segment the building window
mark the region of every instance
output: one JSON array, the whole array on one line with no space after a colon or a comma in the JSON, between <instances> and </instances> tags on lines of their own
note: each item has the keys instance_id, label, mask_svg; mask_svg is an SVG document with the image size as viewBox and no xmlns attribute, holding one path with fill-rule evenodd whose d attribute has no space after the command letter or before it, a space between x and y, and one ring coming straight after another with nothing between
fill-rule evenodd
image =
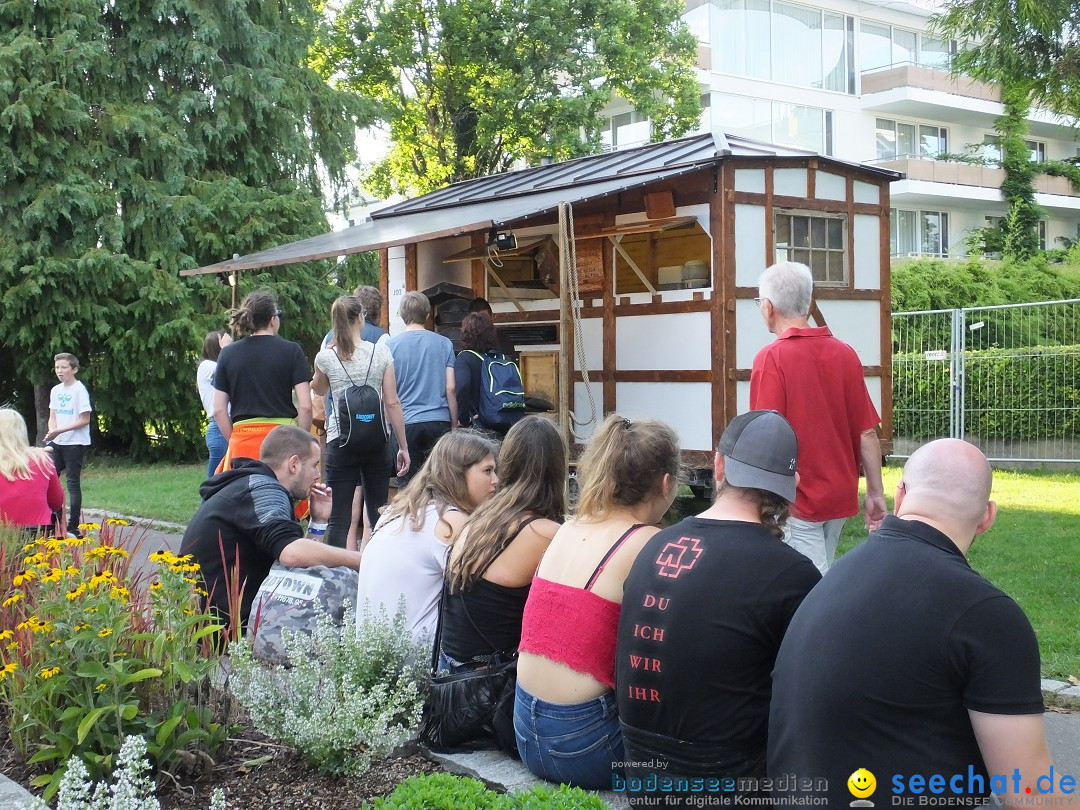
<instances>
[{"instance_id":1,"label":"building window","mask_svg":"<svg viewBox=\"0 0 1080 810\"><path fill-rule=\"evenodd\" d=\"M949 217L947 212L931 211L913 211L898 209L893 209L891 213L890 230L890 252L893 257L922 256L947 257L949 249Z\"/></svg>"},{"instance_id":2,"label":"building window","mask_svg":"<svg viewBox=\"0 0 1080 810\"><path fill-rule=\"evenodd\" d=\"M1002 161L1002 150L1000 144L1000 135L985 135L983 141L982 157L993 165L1000 166ZM1043 142L1025 139L1024 143L1030 151L1030 162L1041 163L1046 161L1046 144Z\"/></svg>"},{"instance_id":3,"label":"building window","mask_svg":"<svg viewBox=\"0 0 1080 810\"><path fill-rule=\"evenodd\" d=\"M848 278L845 256L845 220L843 216L785 210L778 210L774 217L775 261L793 261L802 263L810 267L815 282L827 286L842 286L847 284Z\"/></svg>"},{"instance_id":4,"label":"building window","mask_svg":"<svg viewBox=\"0 0 1080 810\"><path fill-rule=\"evenodd\" d=\"M777 0L711 0L716 10L712 16L711 37L714 70L731 74L854 94L854 57L849 30L853 30L853 19L837 13Z\"/></svg>"},{"instance_id":5,"label":"building window","mask_svg":"<svg viewBox=\"0 0 1080 810\"><path fill-rule=\"evenodd\" d=\"M832 112L818 108L724 94L713 94L717 102L711 106L711 117L713 129L766 142L799 148L827 155L832 153Z\"/></svg>"},{"instance_id":6,"label":"building window","mask_svg":"<svg viewBox=\"0 0 1080 810\"><path fill-rule=\"evenodd\" d=\"M1038 223L1038 235L1039 249L1044 251L1047 250L1047 222L1041 219Z\"/></svg>"},{"instance_id":7,"label":"building window","mask_svg":"<svg viewBox=\"0 0 1080 810\"><path fill-rule=\"evenodd\" d=\"M944 41L919 33L876 22L862 21L860 25L859 64L860 71L874 70L909 64L913 64L948 71L954 49L954 43Z\"/></svg>"},{"instance_id":8,"label":"building window","mask_svg":"<svg viewBox=\"0 0 1080 810\"><path fill-rule=\"evenodd\" d=\"M881 159L895 159L915 157L935 159L940 155L948 152L948 133L947 128L929 125L901 122L879 118L876 121L876 158Z\"/></svg>"}]
</instances>

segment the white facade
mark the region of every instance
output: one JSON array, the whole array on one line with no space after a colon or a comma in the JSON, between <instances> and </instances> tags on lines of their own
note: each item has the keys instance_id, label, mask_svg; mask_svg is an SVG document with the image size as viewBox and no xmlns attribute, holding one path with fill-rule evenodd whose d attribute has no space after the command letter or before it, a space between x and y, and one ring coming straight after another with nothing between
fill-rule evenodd
<instances>
[{"instance_id":1,"label":"white facade","mask_svg":"<svg viewBox=\"0 0 1080 810\"><path fill-rule=\"evenodd\" d=\"M688 0L684 20L699 39L698 62L703 108L700 131L719 131L819 152L844 160L878 164L904 172L907 178L892 184L892 255L964 255L966 234L1007 213L999 191L1004 172L997 168L936 159L943 153L996 157L993 123L1003 110L997 88L968 80L951 80L945 67L953 46L926 33L931 11L925 3L873 2L866 0ZM1038 177L1036 201L1045 211L1039 234L1046 248L1061 247L1059 238L1080 239L1080 195L1065 178ZM1080 156L1080 145L1068 123L1038 109L1029 118L1033 160L1057 160ZM612 120L605 138L611 148L635 147L649 140L649 122L617 102L607 111Z\"/></svg>"}]
</instances>

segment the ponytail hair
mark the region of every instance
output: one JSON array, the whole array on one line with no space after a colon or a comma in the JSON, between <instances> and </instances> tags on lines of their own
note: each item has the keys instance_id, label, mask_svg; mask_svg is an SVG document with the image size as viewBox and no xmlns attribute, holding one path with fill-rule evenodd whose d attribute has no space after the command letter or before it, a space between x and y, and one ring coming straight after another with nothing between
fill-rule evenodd
<instances>
[{"instance_id":1,"label":"ponytail hair","mask_svg":"<svg viewBox=\"0 0 1080 810\"><path fill-rule=\"evenodd\" d=\"M279 310L278 302L270 291L264 289L254 291L246 296L241 303L240 307L230 312L229 323L230 329L235 333L245 337L267 327Z\"/></svg>"},{"instance_id":2,"label":"ponytail hair","mask_svg":"<svg viewBox=\"0 0 1080 810\"><path fill-rule=\"evenodd\" d=\"M331 318L333 334L333 344L339 357L343 361L352 359L356 346L354 333L357 328L358 322L362 327L365 315L363 304L357 296L347 295L338 297L333 303L331 309Z\"/></svg>"},{"instance_id":3,"label":"ponytail hair","mask_svg":"<svg viewBox=\"0 0 1080 810\"><path fill-rule=\"evenodd\" d=\"M634 506L643 502L656 492L665 474L677 480L680 472L680 449L678 436L670 426L658 420L631 421L617 414L610 414L591 438L578 464L579 496L576 513L578 517L601 519L615 506Z\"/></svg>"}]
</instances>

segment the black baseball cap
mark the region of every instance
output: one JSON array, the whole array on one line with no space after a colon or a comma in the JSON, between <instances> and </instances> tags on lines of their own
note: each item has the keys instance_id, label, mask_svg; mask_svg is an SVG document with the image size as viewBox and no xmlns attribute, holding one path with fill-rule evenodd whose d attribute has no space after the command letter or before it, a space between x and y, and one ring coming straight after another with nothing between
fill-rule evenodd
<instances>
[{"instance_id":1,"label":"black baseball cap","mask_svg":"<svg viewBox=\"0 0 1080 810\"><path fill-rule=\"evenodd\" d=\"M724 479L734 486L766 490L780 496L789 502L794 502L796 497L796 481L795 476L798 452L798 442L793 429L785 417L775 410L756 410L739 415L728 426L720 439L719 452L725 458Z\"/></svg>"}]
</instances>

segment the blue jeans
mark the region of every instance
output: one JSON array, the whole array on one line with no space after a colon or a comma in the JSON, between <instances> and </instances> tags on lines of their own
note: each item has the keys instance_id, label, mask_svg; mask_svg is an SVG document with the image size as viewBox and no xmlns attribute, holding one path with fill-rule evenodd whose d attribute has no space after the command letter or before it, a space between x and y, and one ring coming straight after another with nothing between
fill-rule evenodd
<instances>
[{"instance_id":1,"label":"blue jeans","mask_svg":"<svg viewBox=\"0 0 1080 810\"><path fill-rule=\"evenodd\" d=\"M210 417L208 423L205 439L209 454L209 460L207 474L208 478L214 475L216 469L227 451L228 442L223 436L214 418Z\"/></svg>"},{"instance_id":2,"label":"blue jeans","mask_svg":"<svg viewBox=\"0 0 1080 810\"><path fill-rule=\"evenodd\" d=\"M531 772L549 781L595 790L611 790L614 763L624 759L621 730L613 692L578 704L554 704L536 698L523 689L519 682L516 688L514 727L520 756Z\"/></svg>"}]
</instances>

